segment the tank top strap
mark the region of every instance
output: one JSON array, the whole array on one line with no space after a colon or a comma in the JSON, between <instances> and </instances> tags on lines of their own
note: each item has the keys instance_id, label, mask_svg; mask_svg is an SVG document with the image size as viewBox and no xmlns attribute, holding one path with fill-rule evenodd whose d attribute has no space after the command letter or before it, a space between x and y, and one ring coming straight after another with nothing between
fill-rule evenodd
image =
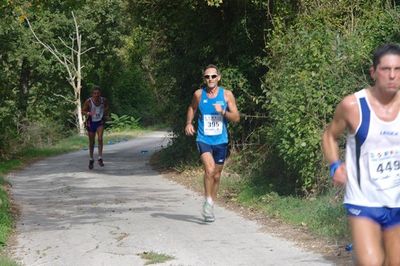
<instances>
[{"instance_id":1,"label":"tank top strap","mask_svg":"<svg viewBox=\"0 0 400 266\"><path fill-rule=\"evenodd\" d=\"M357 98L359 106L359 115L360 123L356 133L356 138L360 146L363 144L368 134L370 122L371 115L371 111L367 100L367 94L365 89L364 89L354 93Z\"/></svg>"},{"instance_id":2,"label":"tank top strap","mask_svg":"<svg viewBox=\"0 0 400 266\"><path fill-rule=\"evenodd\" d=\"M205 86L200 88L202 89L201 96L201 100L203 100L207 98L207 94L206 87Z\"/></svg>"},{"instance_id":3,"label":"tank top strap","mask_svg":"<svg viewBox=\"0 0 400 266\"><path fill-rule=\"evenodd\" d=\"M218 95L217 97L219 101L221 101L225 102L224 88L222 87L218 87L219 90Z\"/></svg>"}]
</instances>

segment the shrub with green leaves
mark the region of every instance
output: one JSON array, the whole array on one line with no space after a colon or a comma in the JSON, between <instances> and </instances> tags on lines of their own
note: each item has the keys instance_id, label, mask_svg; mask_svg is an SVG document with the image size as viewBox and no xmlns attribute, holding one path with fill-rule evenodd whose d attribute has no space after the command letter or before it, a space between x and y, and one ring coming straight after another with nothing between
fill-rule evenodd
<instances>
[{"instance_id":1,"label":"shrub with green leaves","mask_svg":"<svg viewBox=\"0 0 400 266\"><path fill-rule=\"evenodd\" d=\"M399 40L397 36L400 29L399 18L396 8L374 1L340 1L334 4L322 4L318 1L303 1L304 10L291 24L276 20L276 27L269 45L272 54L269 64L270 69L265 79L265 95L268 100L263 107L271 116L273 123L268 140L277 150L277 156L281 157L292 174L298 175L297 186L307 193L319 191L327 183L326 172L320 145L322 131L332 117L336 104L346 95L369 85L368 68L370 64L371 52L374 48L384 42Z\"/></svg>"},{"instance_id":2,"label":"shrub with green leaves","mask_svg":"<svg viewBox=\"0 0 400 266\"><path fill-rule=\"evenodd\" d=\"M111 116L111 120L107 121L106 124L108 125L110 130L115 131L120 131L132 129L139 129L140 127L140 123L139 125L140 118L134 118L133 116L123 115L119 116L116 114L112 113Z\"/></svg>"}]
</instances>

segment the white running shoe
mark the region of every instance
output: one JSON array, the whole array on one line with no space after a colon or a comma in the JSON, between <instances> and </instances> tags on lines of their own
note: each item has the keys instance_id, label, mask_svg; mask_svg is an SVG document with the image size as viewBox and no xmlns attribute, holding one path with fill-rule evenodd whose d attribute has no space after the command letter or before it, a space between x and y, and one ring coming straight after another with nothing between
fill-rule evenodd
<instances>
[{"instance_id":1,"label":"white running shoe","mask_svg":"<svg viewBox=\"0 0 400 266\"><path fill-rule=\"evenodd\" d=\"M214 222L215 220L214 212L213 208L214 209L213 205L209 204L206 200L203 206L202 215L204 218L205 222Z\"/></svg>"}]
</instances>

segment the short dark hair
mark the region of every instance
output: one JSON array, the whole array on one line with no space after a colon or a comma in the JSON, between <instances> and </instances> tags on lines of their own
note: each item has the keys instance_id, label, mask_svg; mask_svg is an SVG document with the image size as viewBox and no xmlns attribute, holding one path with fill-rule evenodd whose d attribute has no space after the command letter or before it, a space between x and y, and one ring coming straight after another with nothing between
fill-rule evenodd
<instances>
[{"instance_id":1,"label":"short dark hair","mask_svg":"<svg viewBox=\"0 0 400 266\"><path fill-rule=\"evenodd\" d=\"M216 69L218 75L220 75L220 72L217 66L213 64L210 64L206 66L203 70L203 76L205 72L205 71L210 68L212 68Z\"/></svg>"},{"instance_id":2,"label":"short dark hair","mask_svg":"<svg viewBox=\"0 0 400 266\"><path fill-rule=\"evenodd\" d=\"M97 85L94 85L92 89L92 91L93 91L97 90L101 92L101 87Z\"/></svg>"},{"instance_id":3,"label":"short dark hair","mask_svg":"<svg viewBox=\"0 0 400 266\"><path fill-rule=\"evenodd\" d=\"M387 43L382 45L377 48L376 49L373 54L373 68L376 69L382 57L389 54L393 55L397 55L400 56L400 47L398 44L392 43Z\"/></svg>"}]
</instances>

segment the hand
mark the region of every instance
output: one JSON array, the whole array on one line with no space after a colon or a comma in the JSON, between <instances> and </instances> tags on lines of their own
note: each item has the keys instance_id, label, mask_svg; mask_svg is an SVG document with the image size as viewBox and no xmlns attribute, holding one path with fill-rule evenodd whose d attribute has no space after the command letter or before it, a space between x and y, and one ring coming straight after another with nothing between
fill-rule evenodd
<instances>
[{"instance_id":1,"label":"hand","mask_svg":"<svg viewBox=\"0 0 400 266\"><path fill-rule=\"evenodd\" d=\"M337 169L333 177L333 182L335 186L342 186L346 184L347 182L347 173L345 163L342 163Z\"/></svg>"},{"instance_id":2,"label":"hand","mask_svg":"<svg viewBox=\"0 0 400 266\"><path fill-rule=\"evenodd\" d=\"M223 114L224 109L222 107L220 104L213 104L215 108L216 112L221 113L219 114Z\"/></svg>"},{"instance_id":3,"label":"hand","mask_svg":"<svg viewBox=\"0 0 400 266\"><path fill-rule=\"evenodd\" d=\"M193 136L196 132L192 124L190 123L188 123L185 128L185 132L187 136Z\"/></svg>"},{"instance_id":4,"label":"hand","mask_svg":"<svg viewBox=\"0 0 400 266\"><path fill-rule=\"evenodd\" d=\"M87 114L86 112L87 116L92 116L96 113L92 112L87 112Z\"/></svg>"}]
</instances>

